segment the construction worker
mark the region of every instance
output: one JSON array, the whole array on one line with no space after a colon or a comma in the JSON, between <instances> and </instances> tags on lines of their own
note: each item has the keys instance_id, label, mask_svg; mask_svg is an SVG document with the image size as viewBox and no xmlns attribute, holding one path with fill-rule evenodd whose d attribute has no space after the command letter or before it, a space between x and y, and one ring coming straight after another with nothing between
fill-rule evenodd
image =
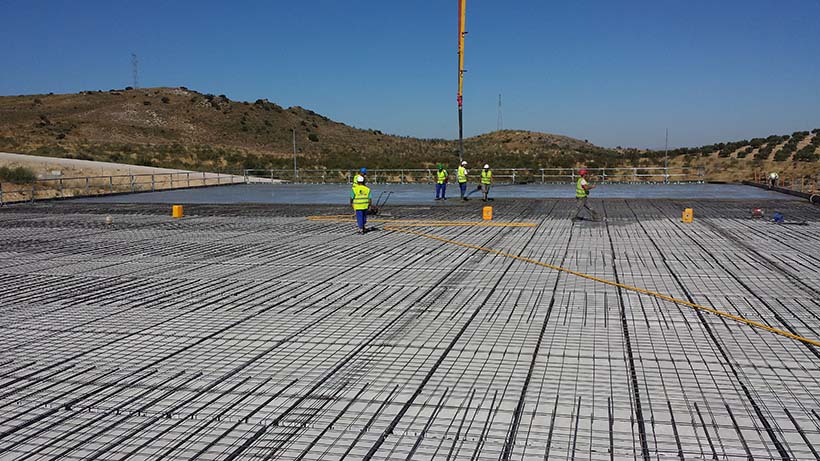
<instances>
[{"instance_id":1,"label":"construction worker","mask_svg":"<svg viewBox=\"0 0 820 461\"><path fill-rule=\"evenodd\" d=\"M463 160L457 171L457 179L460 189L460 193L462 200L467 201L468 199L466 195L467 183L467 178L468 172L466 168L467 162Z\"/></svg>"},{"instance_id":2,"label":"construction worker","mask_svg":"<svg viewBox=\"0 0 820 461\"><path fill-rule=\"evenodd\" d=\"M436 191L436 200L446 200L446 188L448 180L448 172L440 162L437 165L438 172L437 170Z\"/></svg>"},{"instance_id":3,"label":"construction worker","mask_svg":"<svg viewBox=\"0 0 820 461\"><path fill-rule=\"evenodd\" d=\"M485 164L481 173L481 182L480 187L483 193L483 200L484 202L488 201L488 195L492 182L492 172L488 164Z\"/></svg>"},{"instance_id":4,"label":"construction worker","mask_svg":"<svg viewBox=\"0 0 820 461\"><path fill-rule=\"evenodd\" d=\"M777 186L777 185L779 178L779 174L776 172L770 172L768 176L768 184L770 189Z\"/></svg>"},{"instance_id":5,"label":"construction worker","mask_svg":"<svg viewBox=\"0 0 820 461\"><path fill-rule=\"evenodd\" d=\"M363 168L360 168L359 172L354 178L353 185L354 183L354 185L358 183L360 178L366 179L367 171L365 167L361 167Z\"/></svg>"},{"instance_id":6,"label":"construction worker","mask_svg":"<svg viewBox=\"0 0 820 461\"><path fill-rule=\"evenodd\" d=\"M589 207L588 202L589 191L595 188L595 186L588 183L587 178L589 172L585 169L581 169L579 172L580 177L576 183L576 209L572 221L584 220L580 215L585 208L596 222L599 220L597 213L593 209Z\"/></svg>"},{"instance_id":7,"label":"construction worker","mask_svg":"<svg viewBox=\"0 0 820 461\"><path fill-rule=\"evenodd\" d=\"M350 203L355 211L358 227L358 234L365 234L366 217L367 211L372 203L371 191L365 184L365 177L357 174L357 183L352 186L350 197Z\"/></svg>"}]
</instances>

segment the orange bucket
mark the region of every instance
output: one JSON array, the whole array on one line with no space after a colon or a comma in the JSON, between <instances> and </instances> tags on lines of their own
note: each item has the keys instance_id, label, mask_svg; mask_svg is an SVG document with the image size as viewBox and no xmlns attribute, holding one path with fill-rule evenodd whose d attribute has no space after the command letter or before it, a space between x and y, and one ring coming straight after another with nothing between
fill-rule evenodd
<instances>
[{"instance_id":1,"label":"orange bucket","mask_svg":"<svg viewBox=\"0 0 820 461\"><path fill-rule=\"evenodd\" d=\"M486 206L484 207L483 208L483 219L486 220L492 220L493 211L491 206Z\"/></svg>"}]
</instances>

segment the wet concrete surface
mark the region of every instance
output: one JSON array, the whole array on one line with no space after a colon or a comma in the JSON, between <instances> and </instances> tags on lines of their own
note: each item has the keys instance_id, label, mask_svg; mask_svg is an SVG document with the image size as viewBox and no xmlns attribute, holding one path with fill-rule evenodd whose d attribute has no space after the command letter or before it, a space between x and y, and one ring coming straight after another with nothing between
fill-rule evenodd
<instances>
[{"instance_id":1,"label":"wet concrete surface","mask_svg":"<svg viewBox=\"0 0 820 461\"><path fill-rule=\"evenodd\" d=\"M228 186L94 197L71 200L83 203L133 203L236 204L240 203L275 204L346 205L349 199L350 186L339 184L244 184ZM724 184L604 184L592 191L591 198L681 199L748 199L795 200L795 197L749 186ZM374 200L387 200L388 205L412 205L431 204L444 205L443 201L435 202L435 185L421 184L370 184ZM534 184L530 185L498 185L491 187L490 198L508 199L574 198L574 186L570 184ZM447 189L447 204L459 200L458 185L450 184ZM475 183L468 186L469 199L481 201L481 192L477 192Z\"/></svg>"}]
</instances>

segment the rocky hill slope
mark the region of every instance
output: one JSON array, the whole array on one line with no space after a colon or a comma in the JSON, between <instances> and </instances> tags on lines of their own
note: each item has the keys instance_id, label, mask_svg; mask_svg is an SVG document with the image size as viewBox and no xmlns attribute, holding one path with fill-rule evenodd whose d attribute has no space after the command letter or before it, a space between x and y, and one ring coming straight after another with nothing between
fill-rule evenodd
<instances>
[{"instance_id":1,"label":"rocky hill slope","mask_svg":"<svg viewBox=\"0 0 820 461\"><path fill-rule=\"evenodd\" d=\"M374 129L361 129L342 124L302 107L285 108L262 98L253 102L233 101L222 95L203 94L182 87L90 91L74 94L25 95L0 97L0 151L117 162L148 166L201 170L236 170L244 168L288 168L292 166L293 135L295 131L300 168L354 168L364 164L374 168L412 168L431 167L438 162L454 164L457 157L457 141L441 139L421 139L390 135ZM465 139L466 159L507 167L534 168L590 166L607 167L645 167L663 165L663 153L638 149L606 149L569 137L528 131L504 130ZM817 174L820 170L820 138L816 130L670 151L670 166L703 166L711 176L721 179L747 179L754 170L767 171L772 169L795 174Z\"/></svg>"}]
</instances>

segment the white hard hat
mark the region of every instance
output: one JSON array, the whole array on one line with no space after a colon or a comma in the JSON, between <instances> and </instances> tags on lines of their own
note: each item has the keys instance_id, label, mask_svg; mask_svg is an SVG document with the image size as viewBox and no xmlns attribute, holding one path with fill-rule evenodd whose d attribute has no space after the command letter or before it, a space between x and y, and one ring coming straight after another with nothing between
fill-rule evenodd
<instances>
[{"instance_id":1,"label":"white hard hat","mask_svg":"<svg viewBox=\"0 0 820 461\"><path fill-rule=\"evenodd\" d=\"M461 164L462 165L467 165L467 162L466 161L462 161Z\"/></svg>"},{"instance_id":2,"label":"white hard hat","mask_svg":"<svg viewBox=\"0 0 820 461\"><path fill-rule=\"evenodd\" d=\"M363 176L359 175L357 175L356 180L359 183L364 183L365 179Z\"/></svg>"},{"instance_id":3,"label":"white hard hat","mask_svg":"<svg viewBox=\"0 0 820 461\"><path fill-rule=\"evenodd\" d=\"M488 164L485 164L483 168L485 169L489 169L490 168Z\"/></svg>"}]
</instances>

